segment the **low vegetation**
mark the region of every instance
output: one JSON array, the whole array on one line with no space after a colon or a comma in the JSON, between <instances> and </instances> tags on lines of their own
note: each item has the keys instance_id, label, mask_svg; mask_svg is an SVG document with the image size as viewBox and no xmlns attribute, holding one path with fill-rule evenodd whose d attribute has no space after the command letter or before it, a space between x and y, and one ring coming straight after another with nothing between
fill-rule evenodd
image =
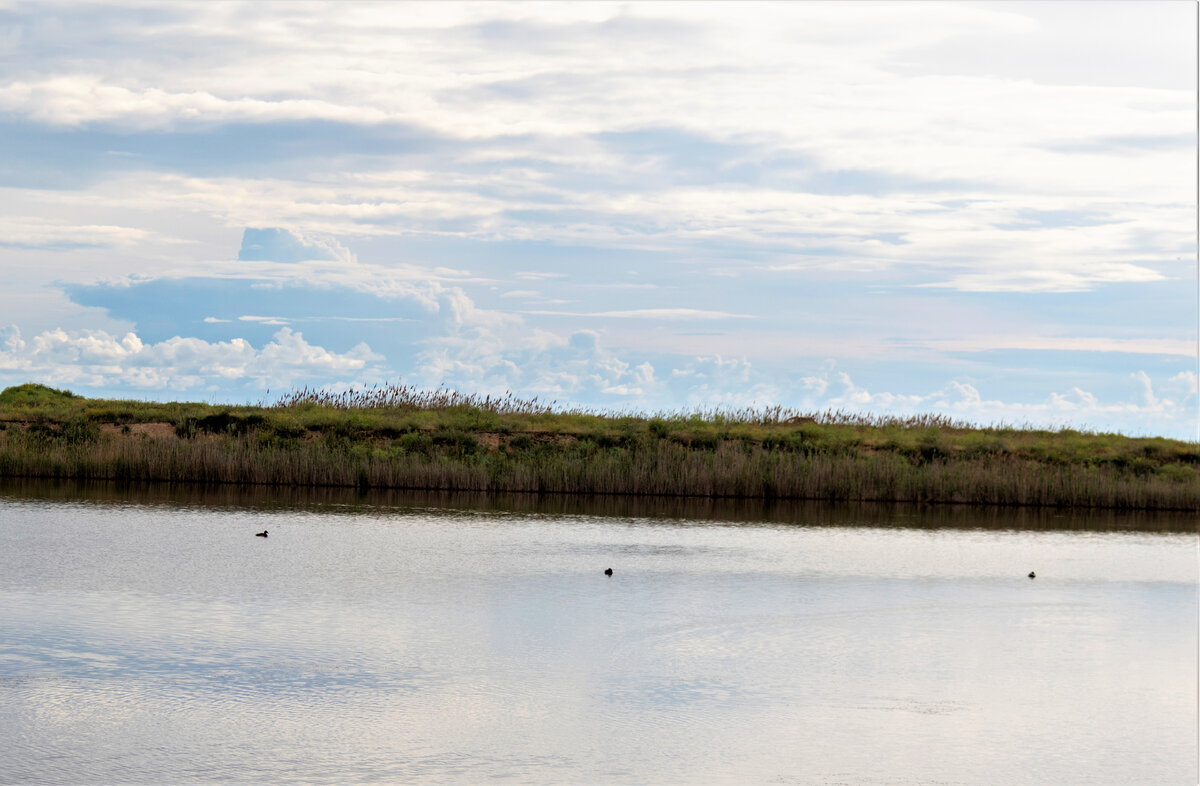
<instances>
[{"instance_id":1,"label":"low vegetation","mask_svg":"<svg viewBox=\"0 0 1200 786\"><path fill-rule=\"evenodd\" d=\"M1188 442L1066 430L1052 431L1002 426L976 428L935 414L902 419L837 412L801 413L782 408L727 410L655 415L589 412L509 396L493 398L391 385L338 395L303 389L253 407L88 399L32 383L0 391L0 476L114 480L585 494L669 495L734 498L936 502L1112 508L1200 510L1200 450Z\"/></svg>"}]
</instances>

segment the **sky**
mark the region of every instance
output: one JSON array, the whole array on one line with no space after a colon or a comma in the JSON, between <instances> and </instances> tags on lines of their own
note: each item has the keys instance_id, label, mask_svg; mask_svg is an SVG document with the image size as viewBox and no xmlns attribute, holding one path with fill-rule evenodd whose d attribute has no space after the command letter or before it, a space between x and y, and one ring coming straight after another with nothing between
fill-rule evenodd
<instances>
[{"instance_id":1,"label":"sky","mask_svg":"<svg viewBox=\"0 0 1200 786\"><path fill-rule=\"evenodd\" d=\"M1197 438L1197 5L1191 2L806 3L0 3L0 386L34 381L93 396L256 403L302 386L339 390L387 382L518 396L607 411L675 412L769 406L901 415L935 412L968 421Z\"/></svg>"}]
</instances>

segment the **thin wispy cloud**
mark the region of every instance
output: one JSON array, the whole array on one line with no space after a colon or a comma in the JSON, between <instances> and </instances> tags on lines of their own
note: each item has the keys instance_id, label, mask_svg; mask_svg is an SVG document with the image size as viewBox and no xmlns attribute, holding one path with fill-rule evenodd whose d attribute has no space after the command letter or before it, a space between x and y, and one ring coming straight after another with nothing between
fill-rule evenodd
<instances>
[{"instance_id":1,"label":"thin wispy cloud","mask_svg":"<svg viewBox=\"0 0 1200 786\"><path fill-rule=\"evenodd\" d=\"M562 316L570 317L657 320L671 321L692 320L751 319L751 315L683 308L660 308L658 309L644 309L597 312L582 312L531 310L520 312L531 315Z\"/></svg>"},{"instance_id":2,"label":"thin wispy cloud","mask_svg":"<svg viewBox=\"0 0 1200 786\"><path fill-rule=\"evenodd\" d=\"M237 317L238 321L247 322L252 322L267 325L280 326L288 324L290 320L281 317L267 316L244 315Z\"/></svg>"},{"instance_id":3,"label":"thin wispy cloud","mask_svg":"<svg viewBox=\"0 0 1200 786\"><path fill-rule=\"evenodd\" d=\"M927 346L948 351L975 352L1002 350L1062 351L1071 352L1111 352L1141 355L1164 355L1185 358L1196 355L1196 344L1194 339L1148 338L1126 338L1066 336L1037 336L1014 334L1003 336L983 336L927 340L921 343ZM896 344L905 343L898 340Z\"/></svg>"}]
</instances>

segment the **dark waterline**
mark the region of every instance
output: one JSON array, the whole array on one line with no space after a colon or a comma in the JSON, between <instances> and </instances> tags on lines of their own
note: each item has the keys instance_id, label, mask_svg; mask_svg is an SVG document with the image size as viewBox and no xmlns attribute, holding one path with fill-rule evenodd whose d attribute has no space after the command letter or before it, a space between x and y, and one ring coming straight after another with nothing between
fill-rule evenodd
<instances>
[{"instance_id":1,"label":"dark waterline","mask_svg":"<svg viewBox=\"0 0 1200 786\"><path fill-rule=\"evenodd\" d=\"M451 509L476 512L568 516L589 516L688 521L703 520L784 525L894 527L926 529L1194 533L1200 526L1200 514L1184 512L1095 509L1060 509L1040 507L742 499L715 498L391 490L359 490L336 487L296 487L180 484L0 478L0 498L115 504L159 505L180 508L244 509L266 511L305 510L373 514L382 509Z\"/></svg>"}]
</instances>

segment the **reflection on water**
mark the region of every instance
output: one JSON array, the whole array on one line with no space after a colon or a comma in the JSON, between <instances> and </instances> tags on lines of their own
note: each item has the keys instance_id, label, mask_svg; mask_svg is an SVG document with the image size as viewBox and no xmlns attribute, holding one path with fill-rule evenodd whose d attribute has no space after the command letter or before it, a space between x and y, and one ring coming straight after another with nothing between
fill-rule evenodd
<instances>
[{"instance_id":1,"label":"reflection on water","mask_svg":"<svg viewBox=\"0 0 1200 786\"><path fill-rule=\"evenodd\" d=\"M96 488L86 502L74 486L39 486L0 493L0 782L469 782L1034 783L1188 783L1196 781L1196 545L1178 517L1062 516L1020 511L798 505L766 509L709 502L374 496L334 493L240 495L234 490Z\"/></svg>"},{"instance_id":2,"label":"reflection on water","mask_svg":"<svg viewBox=\"0 0 1200 786\"><path fill-rule=\"evenodd\" d=\"M412 509L429 508L498 513L657 519L703 520L824 526L871 526L931 529L980 529L1196 532L1200 512L1119 510L953 505L923 505L908 503L833 503L817 501L599 495L582 495L383 490L362 491L338 487L290 488L256 486L177 484L117 484L112 482L0 478L0 499L81 501L186 507L253 509L262 511L294 509L370 513L377 509Z\"/></svg>"}]
</instances>

